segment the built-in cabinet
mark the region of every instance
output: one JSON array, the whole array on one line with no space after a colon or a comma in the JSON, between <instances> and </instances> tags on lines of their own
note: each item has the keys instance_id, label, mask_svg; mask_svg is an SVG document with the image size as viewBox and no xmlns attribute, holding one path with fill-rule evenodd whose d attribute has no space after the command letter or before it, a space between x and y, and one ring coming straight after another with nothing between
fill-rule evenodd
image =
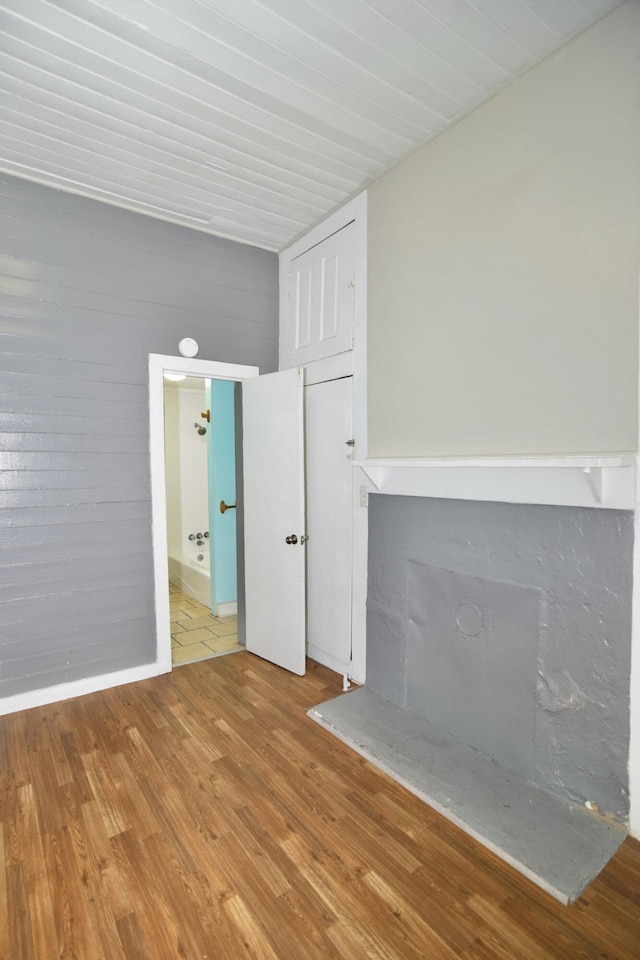
<instances>
[{"instance_id":1,"label":"built-in cabinet","mask_svg":"<svg viewBox=\"0 0 640 960\"><path fill-rule=\"evenodd\" d=\"M366 528L353 513L360 506L354 495L354 391L358 389L355 354L359 346L355 337L355 318L358 305L358 245L364 236L357 215L363 207L362 200L354 210L349 206L280 255L280 370L298 366L304 370L305 428L306 561L307 655L345 676L364 681L364 644L354 644L354 632L364 631L354 610L354 529L359 537Z\"/></svg>"},{"instance_id":2,"label":"built-in cabinet","mask_svg":"<svg viewBox=\"0 0 640 960\"><path fill-rule=\"evenodd\" d=\"M306 384L304 388L305 426L306 527L309 538L307 542L307 654L341 674L351 674L352 539L352 462L349 455L352 423L352 391L353 377L348 377Z\"/></svg>"},{"instance_id":3,"label":"built-in cabinet","mask_svg":"<svg viewBox=\"0 0 640 960\"><path fill-rule=\"evenodd\" d=\"M280 351L280 369L311 363L350 350L353 346L353 330L355 275L355 258L354 254L355 224L351 221L329 236L290 259L284 276L286 309L281 312Z\"/></svg>"}]
</instances>

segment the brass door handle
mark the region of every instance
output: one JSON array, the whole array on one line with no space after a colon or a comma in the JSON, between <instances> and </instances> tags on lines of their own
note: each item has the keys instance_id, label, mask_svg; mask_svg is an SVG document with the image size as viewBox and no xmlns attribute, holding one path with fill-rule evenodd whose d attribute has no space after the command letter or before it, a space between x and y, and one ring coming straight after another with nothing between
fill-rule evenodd
<instances>
[{"instance_id":1,"label":"brass door handle","mask_svg":"<svg viewBox=\"0 0 640 960\"><path fill-rule=\"evenodd\" d=\"M201 412L200 416L208 422L210 422L210 416L211 418L210 410L205 410L207 411Z\"/></svg>"},{"instance_id":2,"label":"brass door handle","mask_svg":"<svg viewBox=\"0 0 640 960\"><path fill-rule=\"evenodd\" d=\"M221 513L223 514L228 510L232 509L236 509L236 504L231 505L227 505L224 501L225 500L221 500L220 503L219 508Z\"/></svg>"}]
</instances>

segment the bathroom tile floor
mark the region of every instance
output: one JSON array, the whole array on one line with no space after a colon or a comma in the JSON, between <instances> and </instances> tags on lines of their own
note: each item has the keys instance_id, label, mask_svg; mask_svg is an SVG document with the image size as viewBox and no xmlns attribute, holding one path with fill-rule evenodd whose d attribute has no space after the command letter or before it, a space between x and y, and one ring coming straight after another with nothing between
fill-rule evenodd
<instances>
[{"instance_id":1,"label":"bathroom tile floor","mask_svg":"<svg viewBox=\"0 0 640 960\"><path fill-rule=\"evenodd\" d=\"M172 663L176 665L194 662L244 650L244 646L238 643L236 616L220 618L214 617L206 606L180 590L176 585L169 584L172 646Z\"/></svg>"}]
</instances>

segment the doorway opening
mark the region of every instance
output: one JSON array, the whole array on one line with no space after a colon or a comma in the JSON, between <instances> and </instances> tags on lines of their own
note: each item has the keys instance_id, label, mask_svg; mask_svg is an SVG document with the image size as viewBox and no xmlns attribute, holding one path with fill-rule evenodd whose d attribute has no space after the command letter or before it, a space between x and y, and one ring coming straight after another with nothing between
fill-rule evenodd
<instances>
[{"instance_id":1,"label":"doorway opening","mask_svg":"<svg viewBox=\"0 0 640 960\"><path fill-rule=\"evenodd\" d=\"M237 620L235 420L234 382L169 373L164 374L164 398L166 469L167 529L172 655L173 666L239 651Z\"/></svg>"},{"instance_id":2,"label":"doorway opening","mask_svg":"<svg viewBox=\"0 0 640 960\"><path fill-rule=\"evenodd\" d=\"M191 454L205 453L206 468L207 447L197 447L197 441L207 440L208 421L199 415L211 409L211 394L232 392L235 383L258 375L258 368L218 362L151 354L149 358L150 418L150 437L155 600L158 672L169 672L175 662L188 662L219 654L227 636L237 635L237 624L225 619L237 611L238 599L242 607L242 589L233 600L234 610L224 592L229 590L229 572L232 565L235 577L235 559L223 569L219 562L221 578L209 578L209 604L206 606L205 557L211 557L210 574L215 568L215 558L211 549L212 536L205 506L196 502L196 494L204 477L194 477L194 489L177 495L184 502L193 500L194 511L176 523L170 505L175 498L176 475L167 466L168 447L172 442L165 427L165 408L169 419L175 419L178 392L165 391L166 376L186 378L173 381L177 387L186 381L192 388L192 395L184 402L185 410L193 402L202 407L190 422L190 440L198 438ZM235 547L235 511L224 511L233 521L224 526L233 529L232 539ZM180 417L180 437L185 433L185 417ZM186 464L185 472L191 472L193 462ZM190 530L190 521L197 529ZM172 656L172 649L179 651Z\"/></svg>"}]
</instances>

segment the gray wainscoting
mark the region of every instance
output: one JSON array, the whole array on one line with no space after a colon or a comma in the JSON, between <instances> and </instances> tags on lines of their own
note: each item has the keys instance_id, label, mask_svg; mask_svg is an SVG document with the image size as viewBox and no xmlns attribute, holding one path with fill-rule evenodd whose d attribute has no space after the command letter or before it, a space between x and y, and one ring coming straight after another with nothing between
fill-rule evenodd
<instances>
[{"instance_id":1,"label":"gray wainscoting","mask_svg":"<svg viewBox=\"0 0 640 960\"><path fill-rule=\"evenodd\" d=\"M601 812L624 820L628 810L629 695L633 516L631 512L554 506L515 505L374 495L370 497L367 685L382 696L420 715L534 783L568 799L597 804Z\"/></svg>"},{"instance_id":2,"label":"gray wainscoting","mask_svg":"<svg viewBox=\"0 0 640 960\"><path fill-rule=\"evenodd\" d=\"M155 661L156 652L151 533L148 391L148 353L177 354L178 339L188 335L200 342L199 358L258 365L264 373L277 369L278 267L275 255L0 174L0 698Z\"/></svg>"}]
</instances>

